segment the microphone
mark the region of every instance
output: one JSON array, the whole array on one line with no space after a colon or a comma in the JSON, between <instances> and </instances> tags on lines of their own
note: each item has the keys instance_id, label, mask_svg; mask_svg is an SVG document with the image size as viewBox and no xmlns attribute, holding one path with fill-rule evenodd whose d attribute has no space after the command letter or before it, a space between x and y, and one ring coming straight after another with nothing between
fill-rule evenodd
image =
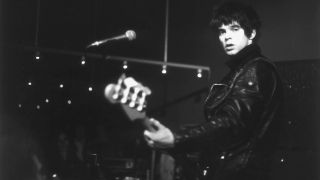
<instances>
[{"instance_id":1,"label":"microphone","mask_svg":"<svg viewBox=\"0 0 320 180\"><path fill-rule=\"evenodd\" d=\"M128 30L125 32L126 33L118 36L116 36L109 38L108 38L98 41L96 41L87 46L87 48L94 46L98 46L105 43L109 41L118 40L124 39L133 40L136 38L136 34L135 31L131 30Z\"/></svg>"}]
</instances>

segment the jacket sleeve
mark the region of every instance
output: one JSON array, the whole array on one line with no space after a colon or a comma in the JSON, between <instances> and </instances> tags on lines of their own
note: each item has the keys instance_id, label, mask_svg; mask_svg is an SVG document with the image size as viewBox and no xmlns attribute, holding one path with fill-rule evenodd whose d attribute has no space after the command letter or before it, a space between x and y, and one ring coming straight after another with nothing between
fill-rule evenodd
<instances>
[{"instance_id":1,"label":"jacket sleeve","mask_svg":"<svg viewBox=\"0 0 320 180\"><path fill-rule=\"evenodd\" d=\"M239 76L236 80L234 87L225 99L216 107L211 111L209 110L208 120L207 122L182 132L178 132L174 134L175 138L175 145L176 149L182 149L185 151L188 149L196 149L203 146L213 146L223 151L235 147L240 144L247 141L253 134L259 123L261 116L266 109L268 103L272 97L276 84L276 72L270 63L258 61L249 65Z\"/></svg>"}]
</instances>

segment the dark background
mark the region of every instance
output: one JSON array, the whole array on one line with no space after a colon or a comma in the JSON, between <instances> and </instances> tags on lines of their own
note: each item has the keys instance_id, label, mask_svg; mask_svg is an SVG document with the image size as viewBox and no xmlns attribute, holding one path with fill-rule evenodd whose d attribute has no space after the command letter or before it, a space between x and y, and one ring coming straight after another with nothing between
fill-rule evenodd
<instances>
[{"instance_id":1,"label":"dark background","mask_svg":"<svg viewBox=\"0 0 320 180\"><path fill-rule=\"evenodd\" d=\"M85 126L87 137L92 140L97 137L96 128L102 126L123 153L121 157L137 155L136 149L127 147L138 147L136 140L141 138L141 129L127 120L119 107L110 105L103 96L104 87L111 82L115 82L123 71L121 62L96 58L87 58L85 66L81 65L81 55L90 52L105 55L114 55L163 61L165 32L165 1L155 0L71 0L67 1L57 0L53 1L45 0L36 1L10 0L1 0L0 8L1 26L0 48L1 98L1 128L3 133L26 131L38 141L48 159L52 158L52 147L57 136L62 130L72 136L78 125ZM320 34L320 2L316 0L301 1L297 0L238 0L250 4L259 12L263 25L259 42L265 55L280 65L287 80L287 85L289 93L289 107L287 119L294 122L293 129L289 130L288 140L279 154L280 159L286 154L292 163L288 165L290 172L281 171L282 175L295 173L289 177L299 179L303 176L309 179L316 179L317 175L312 167L318 167L318 133L319 125L317 112L319 108L318 83L319 71L318 61L320 54L319 48ZM208 26L213 6L219 4L223 0L187 0L175 0L170 2L168 45L168 61L207 66L211 67L211 75L204 74L204 78L198 79L194 70L169 68L166 76L161 74L161 67L142 64L130 64L126 73L135 77L152 89L152 95L149 100L149 108L153 110L153 115L170 127L176 128L182 125L199 123L203 121L202 104L205 93L196 93L188 98L183 98L206 87L209 81L218 81L225 74L227 69L223 64L226 58L220 48L215 35ZM137 33L137 39L133 41L115 41L100 47L86 50L85 46L96 40L123 34L129 28ZM38 62L34 58L38 46L41 58ZM50 48L54 51L41 51L41 48ZM88 91L89 86L93 86L93 92ZM59 88L60 83L64 83L64 88ZM70 56L70 52L80 52ZM32 86L28 86L28 81L32 81ZM50 103L44 102L47 97ZM68 105L67 100L73 101ZM180 97L184 101L177 101Z\"/></svg>"}]
</instances>

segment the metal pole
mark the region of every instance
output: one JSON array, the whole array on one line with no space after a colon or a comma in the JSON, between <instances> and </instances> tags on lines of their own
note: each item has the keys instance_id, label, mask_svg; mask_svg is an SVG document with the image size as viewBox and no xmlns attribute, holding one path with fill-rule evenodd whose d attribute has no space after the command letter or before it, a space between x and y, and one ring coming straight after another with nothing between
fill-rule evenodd
<instances>
[{"instance_id":1,"label":"metal pole","mask_svg":"<svg viewBox=\"0 0 320 180\"><path fill-rule=\"evenodd\" d=\"M40 21L39 23L40 19L40 0L37 1L37 5L36 20L36 25L35 40L35 47L38 47L38 41L39 31L39 27Z\"/></svg>"},{"instance_id":2,"label":"metal pole","mask_svg":"<svg viewBox=\"0 0 320 180\"><path fill-rule=\"evenodd\" d=\"M164 52L164 61L166 64L168 57L168 36L169 20L169 0L166 0L166 6L165 21L165 37Z\"/></svg>"},{"instance_id":3,"label":"metal pole","mask_svg":"<svg viewBox=\"0 0 320 180\"><path fill-rule=\"evenodd\" d=\"M151 165L150 176L150 180L154 180L155 174L155 168L156 154L156 150L152 150L151 159Z\"/></svg>"},{"instance_id":4,"label":"metal pole","mask_svg":"<svg viewBox=\"0 0 320 180\"><path fill-rule=\"evenodd\" d=\"M210 67L208 66L197 65L178 63L172 62L166 63L158 60L150 59L133 58L131 57L117 56L109 55L105 56L101 54L95 53L86 53L78 51L65 50L52 48L34 47L23 47L23 49L32 51L39 50L40 52L47 53L61 54L81 57L85 54L86 57L101 59L117 61L124 61L136 63L146 64L163 66L163 65L180 68L189 69L193 69L195 70L200 69L204 71L208 71L209 74L210 72Z\"/></svg>"}]
</instances>

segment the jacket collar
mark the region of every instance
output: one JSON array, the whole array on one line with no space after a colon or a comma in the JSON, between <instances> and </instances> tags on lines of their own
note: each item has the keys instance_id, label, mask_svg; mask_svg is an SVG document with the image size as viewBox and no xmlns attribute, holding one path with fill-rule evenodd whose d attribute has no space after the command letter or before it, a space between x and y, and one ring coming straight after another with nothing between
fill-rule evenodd
<instances>
[{"instance_id":1,"label":"jacket collar","mask_svg":"<svg viewBox=\"0 0 320 180\"><path fill-rule=\"evenodd\" d=\"M231 69L235 69L242 66L251 60L257 57L262 56L261 53L260 47L256 44L251 44L243 49L237 54L233 56L230 56L230 58L226 63L227 66Z\"/></svg>"}]
</instances>

